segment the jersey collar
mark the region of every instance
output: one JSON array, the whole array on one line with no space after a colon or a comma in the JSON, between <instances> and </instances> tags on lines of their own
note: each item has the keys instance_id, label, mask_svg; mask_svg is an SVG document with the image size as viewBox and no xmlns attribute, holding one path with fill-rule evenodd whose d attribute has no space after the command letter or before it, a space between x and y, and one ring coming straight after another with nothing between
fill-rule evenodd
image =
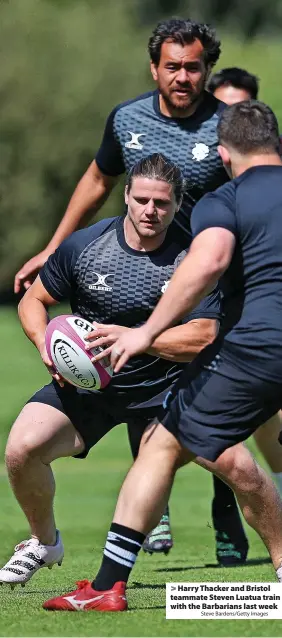
<instances>
[{"instance_id":1,"label":"jersey collar","mask_svg":"<svg viewBox=\"0 0 282 638\"><path fill-rule=\"evenodd\" d=\"M159 97L160 93L157 89L153 94L153 107L156 114L168 124L173 126L178 125L185 124L185 126L192 125L195 121L200 122L210 118L215 113L221 114L220 113L226 106L225 104L217 100L210 92L204 91L204 96L202 101L196 110L191 116L184 118L176 118L167 116L162 113L160 109L159 101Z\"/></svg>"}]
</instances>

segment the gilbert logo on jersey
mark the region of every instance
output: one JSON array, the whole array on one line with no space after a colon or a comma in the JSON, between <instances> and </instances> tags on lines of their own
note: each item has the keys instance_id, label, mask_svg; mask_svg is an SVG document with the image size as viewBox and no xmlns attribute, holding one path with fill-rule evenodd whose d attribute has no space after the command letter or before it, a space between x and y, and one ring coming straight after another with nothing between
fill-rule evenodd
<instances>
[{"instance_id":1,"label":"gilbert logo on jersey","mask_svg":"<svg viewBox=\"0 0 282 638\"><path fill-rule=\"evenodd\" d=\"M125 147L131 149L136 149L141 150L143 149L143 145L139 142L139 138L144 136L147 134L139 133L135 133L130 131L126 131L131 135L131 139L127 142L125 143Z\"/></svg>"},{"instance_id":2,"label":"gilbert logo on jersey","mask_svg":"<svg viewBox=\"0 0 282 638\"><path fill-rule=\"evenodd\" d=\"M109 276L113 276L113 273L109 273L104 275L98 273L94 271L92 271L95 276L96 276L97 280L93 283L89 285L89 289L91 290L106 291L112 291L112 287L107 284L106 280Z\"/></svg>"}]
</instances>

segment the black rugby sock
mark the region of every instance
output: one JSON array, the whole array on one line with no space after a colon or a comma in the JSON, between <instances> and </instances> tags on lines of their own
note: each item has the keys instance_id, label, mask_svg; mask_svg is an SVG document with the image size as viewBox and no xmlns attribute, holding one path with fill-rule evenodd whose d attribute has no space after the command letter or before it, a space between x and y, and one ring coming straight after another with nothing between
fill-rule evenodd
<instances>
[{"instance_id":1,"label":"black rugby sock","mask_svg":"<svg viewBox=\"0 0 282 638\"><path fill-rule=\"evenodd\" d=\"M116 582L121 581L127 582L131 571L135 563L137 556L145 538L145 535L125 526L114 523L113 522L107 536L102 563L99 571L96 577L92 583L92 587L96 590L103 591L111 589Z\"/></svg>"},{"instance_id":2,"label":"black rugby sock","mask_svg":"<svg viewBox=\"0 0 282 638\"><path fill-rule=\"evenodd\" d=\"M236 498L232 489L225 483L217 477L218 476L213 475L214 490L213 509L213 515L217 517L222 514L226 514L226 509L233 508L237 508Z\"/></svg>"}]
</instances>

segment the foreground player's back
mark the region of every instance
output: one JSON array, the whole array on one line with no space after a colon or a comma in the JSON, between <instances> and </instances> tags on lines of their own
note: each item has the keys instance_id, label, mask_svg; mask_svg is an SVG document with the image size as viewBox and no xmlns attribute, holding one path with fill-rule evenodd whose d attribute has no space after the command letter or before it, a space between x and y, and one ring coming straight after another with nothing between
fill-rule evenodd
<instances>
[{"instance_id":1,"label":"foreground player's back","mask_svg":"<svg viewBox=\"0 0 282 638\"><path fill-rule=\"evenodd\" d=\"M227 351L232 355L234 347L240 346L243 365L251 368L253 373L262 372L262 366L269 366L268 373L270 380L278 381L282 372L282 166L260 165L248 169L233 181L204 198L206 212L210 215L211 225L223 226L233 232L237 239L235 251L230 265L221 280L221 286L224 297L224 317L223 327ZM204 219L204 209L195 209L195 214ZM259 360L261 368L254 363Z\"/></svg>"},{"instance_id":2,"label":"foreground player's back","mask_svg":"<svg viewBox=\"0 0 282 638\"><path fill-rule=\"evenodd\" d=\"M279 153L279 141L278 124L274 114L267 105L253 100L233 105L224 111L219 124L219 151L226 170L234 176L233 181L226 184L213 193L206 196L195 206L192 217L192 227L194 235L212 227L221 227L232 233L235 239L235 249L229 266L222 277L221 284L224 295L224 305L225 317L223 327L226 351L231 355L239 346L242 365L257 376L266 375L270 381L281 381L282 375L282 195L282 162Z\"/></svg>"}]
</instances>

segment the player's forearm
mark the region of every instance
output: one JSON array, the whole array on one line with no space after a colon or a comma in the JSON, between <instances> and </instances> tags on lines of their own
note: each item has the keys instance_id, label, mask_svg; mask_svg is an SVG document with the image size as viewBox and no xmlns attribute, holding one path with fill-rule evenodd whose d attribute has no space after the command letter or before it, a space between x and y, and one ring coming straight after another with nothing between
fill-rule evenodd
<instances>
[{"instance_id":1,"label":"player's forearm","mask_svg":"<svg viewBox=\"0 0 282 638\"><path fill-rule=\"evenodd\" d=\"M45 332L48 322L48 313L43 303L37 299L29 296L28 291L20 302L18 308L18 313L24 332L30 340L39 350L44 345L45 339Z\"/></svg>"},{"instance_id":2,"label":"player's forearm","mask_svg":"<svg viewBox=\"0 0 282 638\"><path fill-rule=\"evenodd\" d=\"M113 187L115 182L114 178L110 178L101 175L97 169L93 169L92 163L78 184L69 203L64 216L46 249L49 254L53 253L63 240L76 230L81 227L85 226L91 217L97 213L109 195Z\"/></svg>"},{"instance_id":3,"label":"player's forearm","mask_svg":"<svg viewBox=\"0 0 282 638\"><path fill-rule=\"evenodd\" d=\"M210 344L216 337L218 329L218 322L215 320L200 320L205 321L207 325L198 325L196 321L192 321L188 324L174 327L163 332L160 336L156 338L148 352L150 354L169 360L182 363L191 362L203 348Z\"/></svg>"},{"instance_id":4,"label":"player's forearm","mask_svg":"<svg viewBox=\"0 0 282 638\"><path fill-rule=\"evenodd\" d=\"M216 285L221 273L218 265L202 255L195 255L191 256L189 252L174 274L166 291L162 297L145 325L149 336L153 341L162 333L194 309L200 302Z\"/></svg>"}]
</instances>

